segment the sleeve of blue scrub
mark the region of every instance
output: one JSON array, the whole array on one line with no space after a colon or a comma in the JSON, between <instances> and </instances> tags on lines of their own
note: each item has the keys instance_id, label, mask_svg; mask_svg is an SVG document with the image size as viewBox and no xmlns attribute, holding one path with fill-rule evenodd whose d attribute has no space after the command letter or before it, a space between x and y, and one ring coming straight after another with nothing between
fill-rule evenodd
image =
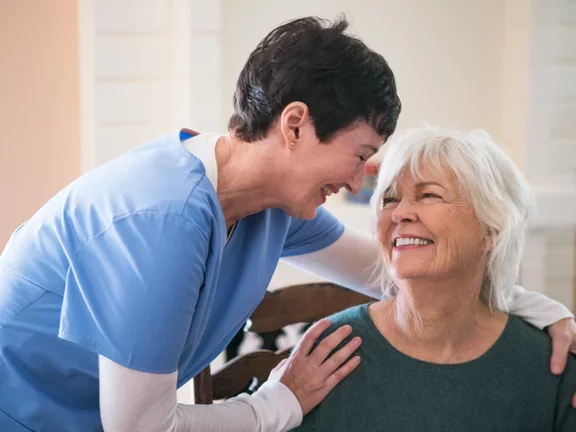
<instances>
[{"instance_id":1,"label":"sleeve of blue scrub","mask_svg":"<svg viewBox=\"0 0 576 432\"><path fill-rule=\"evenodd\" d=\"M129 368L151 373L170 373L176 370L190 327L204 275L206 258L208 254L208 237L197 225L176 215L164 212L146 211L124 217L115 221L102 232L90 240L80 251L69 257L70 264L63 301L59 337L79 345Z\"/></svg>"},{"instance_id":2,"label":"sleeve of blue scrub","mask_svg":"<svg viewBox=\"0 0 576 432\"><path fill-rule=\"evenodd\" d=\"M298 219L292 218L283 251L282 257L287 257L305 254L317 251L325 248L334 243L344 232L344 226L333 215L320 206L317 211L316 217L310 220Z\"/></svg>"}]
</instances>

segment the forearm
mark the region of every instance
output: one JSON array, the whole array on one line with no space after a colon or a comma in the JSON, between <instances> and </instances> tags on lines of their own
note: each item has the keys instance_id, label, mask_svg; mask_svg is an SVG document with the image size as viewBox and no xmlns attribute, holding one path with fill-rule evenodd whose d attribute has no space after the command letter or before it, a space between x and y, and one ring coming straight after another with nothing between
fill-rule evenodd
<instances>
[{"instance_id":1,"label":"forearm","mask_svg":"<svg viewBox=\"0 0 576 432\"><path fill-rule=\"evenodd\" d=\"M302 414L299 406L295 406L291 398L295 398L288 389L279 382L267 383L257 392L251 396L244 394L219 404L202 406L198 405L188 405L178 404L176 415L174 432L188 432L192 431L213 432L259 432L286 431L300 425Z\"/></svg>"},{"instance_id":2,"label":"forearm","mask_svg":"<svg viewBox=\"0 0 576 432\"><path fill-rule=\"evenodd\" d=\"M100 356L100 393L102 423L106 432L124 432L136 430L140 432L267 432L286 431L299 425L302 418L302 412L298 401L288 388L278 382L265 383L260 390L253 395L242 395L219 404L209 405L192 405L176 404L176 389L177 373L167 374L151 374L128 369Z\"/></svg>"},{"instance_id":3,"label":"forearm","mask_svg":"<svg viewBox=\"0 0 576 432\"><path fill-rule=\"evenodd\" d=\"M526 290L519 286L514 286L508 301L509 312L522 318L531 324L538 328L543 329L560 320L566 318L572 318L575 316L563 305L540 293Z\"/></svg>"},{"instance_id":4,"label":"forearm","mask_svg":"<svg viewBox=\"0 0 576 432\"><path fill-rule=\"evenodd\" d=\"M335 283L375 298L381 298L381 291L379 283L380 261L380 252L378 243L372 236L347 226L341 237L331 245L321 250L309 254L293 256L282 260L300 269L311 273Z\"/></svg>"}]
</instances>

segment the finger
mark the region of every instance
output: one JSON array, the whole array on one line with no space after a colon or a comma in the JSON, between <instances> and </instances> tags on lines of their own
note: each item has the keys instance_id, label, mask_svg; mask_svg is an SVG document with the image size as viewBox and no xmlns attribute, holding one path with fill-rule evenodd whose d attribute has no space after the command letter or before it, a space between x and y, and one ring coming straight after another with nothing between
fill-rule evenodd
<instances>
[{"instance_id":1,"label":"finger","mask_svg":"<svg viewBox=\"0 0 576 432\"><path fill-rule=\"evenodd\" d=\"M303 336L294 351L294 356L301 355L308 356L312 350L314 344L317 340L329 327L332 323L327 319L322 319L309 328Z\"/></svg>"},{"instance_id":2,"label":"finger","mask_svg":"<svg viewBox=\"0 0 576 432\"><path fill-rule=\"evenodd\" d=\"M315 347L310 357L317 363L315 364L321 365L329 356L336 347L340 344L351 334L352 330L351 325L344 325L332 333L319 343L317 347Z\"/></svg>"},{"instance_id":3,"label":"finger","mask_svg":"<svg viewBox=\"0 0 576 432\"><path fill-rule=\"evenodd\" d=\"M324 386L324 390L327 394L335 388L338 384L358 367L360 363L360 356L355 356L351 359L344 365L331 374L326 381Z\"/></svg>"},{"instance_id":4,"label":"finger","mask_svg":"<svg viewBox=\"0 0 576 432\"><path fill-rule=\"evenodd\" d=\"M556 334L553 338L553 349L551 361L551 370L553 374L558 375L562 373L565 367L569 350L571 339L567 334L562 333L560 334Z\"/></svg>"},{"instance_id":5,"label":"finger","mask_svg":"<svg viewBox=\"0 0 576 432\"><path fill-rule=\"evenodd\" d=\"M573 336L572 337L572 342L570 347L570 351L572 354L576 354L576 324L573 320L571 323L571 332Z\"/></svg>"},{"instance_id":6,"label":"finger","mask_svg":"<svg viewBox=\"0 0 576 432\"><path fill-rule=\"evenodd\" d=\"M576 410L576 393L575 393L572 400L572 405Z\"/></svg>"},{"instance_id":7,"label":"finger","mask_svg":"<svg viewBox=\"0 0 576 432\"><path fill-rule=\"evenodd\" d=\"M321 369L324 376L329 376L342 366L345 361L350 358L353 353L361 346L362 340L360 337L355 337L342 348L340 349L326 360L322 365Z\"/></svg>"}]
</instances>

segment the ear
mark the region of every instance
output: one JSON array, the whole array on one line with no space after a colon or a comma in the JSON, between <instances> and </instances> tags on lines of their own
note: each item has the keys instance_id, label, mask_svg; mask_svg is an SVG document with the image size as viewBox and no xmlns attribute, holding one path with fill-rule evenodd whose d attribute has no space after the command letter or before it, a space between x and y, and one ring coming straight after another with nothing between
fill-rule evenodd
<instances>
[{"instance_id":1,"label":"ear","mask_svg":"<svg viewBox=\"0 0 576 432\"><path fill-rule=\"evenodd\" d=\"M297 102L292 102L285 107L280 116L280 126L282 135L287 146L293 146L301 139L303 126L304 127L310 122L310 118L308 106L304 102L295 101Z\"/></svg>"}]
</instances>

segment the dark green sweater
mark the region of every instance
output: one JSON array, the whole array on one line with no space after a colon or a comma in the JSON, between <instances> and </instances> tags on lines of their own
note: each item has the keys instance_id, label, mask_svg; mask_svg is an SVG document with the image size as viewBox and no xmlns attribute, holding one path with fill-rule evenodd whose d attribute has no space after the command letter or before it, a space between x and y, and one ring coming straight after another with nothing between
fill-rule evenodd
<instances>
[{"instance_id":1,"label":"dark green sweater","mask_svg":"<svg viewBox=\"0 0 576 432\"><path fill-rule=\"evenodd\" d=\"M510 316L504 331L492 348L478 359L465 363L453 365L432 364L406 356L390 345L373 324L368 311L368 305L361 305L333 316L331 331L345 324L352 325L354 335L360 335L364 341L358 352L362 360L360 366L327 396L324 402L306 416L298 431L333 431L442 432L550 432L555 431L576 432L576 410L571 407L571 397L576 388L576 358L571 356L564 374L558 378L550 373L551 342L547 334L533 327L518 317Z\"/></svg>"}]
</instances>

